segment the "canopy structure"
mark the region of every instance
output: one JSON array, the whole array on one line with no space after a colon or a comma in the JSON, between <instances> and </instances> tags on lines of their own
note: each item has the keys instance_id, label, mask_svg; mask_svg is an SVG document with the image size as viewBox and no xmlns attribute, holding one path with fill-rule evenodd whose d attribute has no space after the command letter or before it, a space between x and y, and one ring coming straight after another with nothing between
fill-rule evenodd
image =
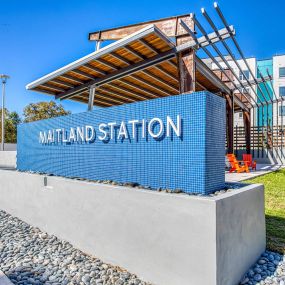
<instances>
[{"instance_id":1,"label":"canopy structure","mask_svg":"<svg viewBox=\"0 0 285 285\"><path fill-rule=\"evenodd\" d=\"M100 106L105 107L162 97L180 94L179 79L179 69L177 57L177 53L195 47L196 43L192 41L178 47L154 25L148 25L148 26L128 36L90 54L31 83L26 88L52 95L57 99L70 99L87 103L89 99L89 90L90 86L95 86L96 88L93 104ZM195 58L196 66L195 73L197 90L202 90L206 89L215 92L220 90L211 79L207 78L206 69L211 72L205 64L197 57ZM225 37L230 36L225 29L220 32ZM211 34L210 36L214 41L218 40L217 35ZM202 38L198 41L205 45L205 38ZM220 81L216 77L214 81Z\"/></svg>"},{"instance_id":2,"label":"canopy structure","mask_svg":"<svg viewBox=\"0 0 285 285\"><path fill-rule=\"evenodd\" d=\"M251 70L235 38L235 29L228 24L216 2L214 7L224 27L220 30L203 8L202 14L213 32L207 33L194 14L183 15L96 32L89 34L89 40L95 41L97 50L27 85L27 89L45 93L54 96L57 100L70 99L88 104L88 110L92 109L94 105L106 107L162 97L205 90L226 98L228 123L227 134L230 151L233 144L233 112L238 111L243 111L245 125L248 131L247 135L250 139L250 109L267 104L264 93L259 84L272 79L268 76L261 76L257 78ZM245 74L226 40L231 40L239 55L250 72L252 80L246 79L246 83L240 79L240 74ZM216 66L216 70L212 70L198 55L198 51L202 51ZM104 40L114 40L116 41L100 49L100 43ZM229 58L238 67L236 72L229 63ZM218 61L217 56L221 59L223 64ZM262 97L258 96L257 88ZM247 145L251 144L248 138Z\"/></svg>"}]
</instances>

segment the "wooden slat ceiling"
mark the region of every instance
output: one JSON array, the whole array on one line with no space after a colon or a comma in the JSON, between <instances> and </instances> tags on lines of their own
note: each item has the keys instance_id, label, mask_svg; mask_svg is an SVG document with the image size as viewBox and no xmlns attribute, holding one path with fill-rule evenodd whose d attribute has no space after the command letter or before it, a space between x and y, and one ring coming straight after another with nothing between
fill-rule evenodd
<instances>
[{"instance_id":1,"label":"wooden slat ceiling","mask_svg":"<svg viewBox=\"0 0 285 285\"><path fill-rule=\"evenodd\" d=\"M148 33L144 32L142 37L138 37L136 32L135 40L129 37L127 44L115 45L114 49L106 47L106 53L104 53L104 48L98 51L97 53L101 53L99 57L94 56L95 52L90 55L90 60L86 60L81 64L77 64L74 69L72 64L39 79L26 86L28 89L56 96L66 92L91 80L104 77L123 68L152 57L160 53L173 49L174 45L167 37L162 35L154 26L151 26ZM105 107L149 99L174 95L179 93L179 88L178 73L175 58L162 62L155 66L151 66L147 68L102 85L96 89L94 105ZM74 95L69 99L86 103L88 102L88 89L78 94Z\"/></svg>"},{"instance_id":2,"label":"wooden slat ceiling","mask_svg":"<svg viewBox=\"0 0 285 285\"><path fill-rule=\"evenodd\" d=\"M151 58L174 48L174 44L153 25L151 25L129 36L80 59L33 82L27 85L27 89L45 93L50 95L59 96L79 87L93 80L103 78L121 70L122 69ZM170 96L179 94L179 81L177 61L174 54L173 58L167 59L155 65L153 65L130 74L125 74L121 77L114 79L96 87L96 92L94 101L94 105L103 107L107 107L162 97ZM204 90L208 90L215 93L220 91L218 87L214 85L196 69L195 73L196 81L196 91ZM88 88L73 94L68 99L84 103L88 103Z\"/></svg>"}]
</instances>

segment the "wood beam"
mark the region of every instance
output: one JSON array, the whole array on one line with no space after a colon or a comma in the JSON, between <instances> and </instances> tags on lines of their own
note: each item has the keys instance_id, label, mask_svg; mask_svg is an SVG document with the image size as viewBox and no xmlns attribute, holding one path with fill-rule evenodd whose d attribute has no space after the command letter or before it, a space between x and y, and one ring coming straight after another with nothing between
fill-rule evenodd
<instances>
[{"instance_id":1,"label":"wood beam","mask_svg":"<svg viewBox=\"0 0 285 285\"><path fill-rule=\"evenodd\" d=\"M234 152L234 96L233 94L229 95L228 94L224 94L224 95L226 99L226 133L228 149L227 152L231 154L235 153Z\"/></svg>"},{"instance_id":2,"label":"wood beam","mask_svg":"<svg viewBox=\"0 0 285 285\"><path fill-rule=\"evenodd\" d=\"M178 54L178 63L180 80L180 84L179 89L181 94L195 91L195 75L194 62L194 58L195 56L194 51L189 49Z\"/></svg>"},{"instance_id":3,"label":"wood beam","mask_svg":"<svg viewBox=\"0 0 285 285\"><path fill-rule=\"evenodd\" d=\"M189 14L184 15L180 15L172 17L162 19L139 23L131 25L125 26L109 29L89 33L89 41L112 40L118 40L138 31L143 28L149 25L153 24L162 31L165 35L169 37L173 37L187 35L186 32L177 28L177 23L180 19L187 23L190 27L192 24L192 20Z\"/></svg>"},{"instance_id":4,"label":"wood beam","mask_svg":"<svg viewBox=\"0 0 285 285\"><path fill-rule=\"evenodd\" d=\"M251 153L251 127L250 110L249 112L245 111L243 111L243 117L245 132L246 149L246 153L249 154Z\"/></svg>"}]
</instances>

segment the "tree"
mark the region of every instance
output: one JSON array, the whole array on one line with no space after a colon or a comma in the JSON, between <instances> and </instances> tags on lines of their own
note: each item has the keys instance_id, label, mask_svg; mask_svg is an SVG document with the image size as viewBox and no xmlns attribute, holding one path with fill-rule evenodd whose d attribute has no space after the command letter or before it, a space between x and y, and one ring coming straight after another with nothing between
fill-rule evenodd
<instances>
[{"instance_id":1,"label":"tree","mask_svg":"<svg viewBox=\"0 0 285 285\"><path fill-rule=\"evenodd\" d=\"M16 143L17 139L17 125L22 122L21 121L19 114L16 112L9 112L5 107L5 142L8 143ZM0 139L2 142L2 123L0 119ZM1 108L0 113L1 119L2 117L2 110Z\"/></svg>"},{"instance_id":2,"label":"tree","mask_svg":"<svg viewBox=\"0 0 285 285\"><path fill-rule=\"evenodd\" d=\"M56 104L56 102L52 101L48 102L44 102L32 103L28 105L24 108L24 122L31 122L39 120L62 116L70 114L70 111L66 111L62 105L60 104Z\"/></svg>"}]
</instances>

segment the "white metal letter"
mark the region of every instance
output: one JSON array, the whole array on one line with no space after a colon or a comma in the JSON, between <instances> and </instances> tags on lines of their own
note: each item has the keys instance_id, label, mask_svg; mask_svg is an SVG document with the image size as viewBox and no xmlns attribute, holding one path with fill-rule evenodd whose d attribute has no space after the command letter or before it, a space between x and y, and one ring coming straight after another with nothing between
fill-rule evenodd
<instances>
[{"instance_id":1,"label":"white metal letter","mask_svg":"<svg viewBox=\"0 0 285 285\"><path fill-rule=\"evenodd\" d=\"M181 130L182 132L181 127L182 127L181 120L181 116L179 115L177 115L177 122L176 126L170 116L167 116L167 137L170 137L171 135L171 128L172 128L176 135L176 136L180 137L181 135Z\"/></svg>"},{"instance_id":2,"label":"white metal letter","mask_svg":"<svg viewBox=\"0 0 285 285\"><path fill-rule=\"evenodd\" d=\"M128 138L128 133L125 122L123 121L122 120L120 127L118 135L118 139L120 139L120 137L124 138Z\"/></svg>"},{"instance_id":3,"label":"white metal letter","mask_svg":"<svg viewBox=\"0 0 285 285\"><path fill-rule=\"evenodd\" d=\"M108 136L108 132L104 129L107 127L107 124L101 123L99 126L99 131L104 134L104 136L100 136L98 137L100 141L101 140L106 140Z\"/></svg>"},{"instance_id":4,"label":"white metal letter","mask_svg":"<svg viewBox=\"0 0 285 285\"><path fill-rule=\"evenodd\" d=\"M116 122L111 122L113 123L108 123L108 125L110 128L110 138L113 139L114 137L114 127L116 124Z\"/></svg>"},{"instance_id":5,"label":"white metal letter","mask_svg":"<svg viewBox=\"0 0 285 285\"><path fill-rule=\"evenodd\" d=\"M161 136L164 130L164 126L162 120L158 118L155 118L151 119L151 120L148 125L148 132L153 138L157 138ZM152 126L157 122L159 125L159 131L156 135L152 130Z\"/></svg>"},{"instance_id":6,"label":"white metal letter","mask_svg":"<svg viewBox=\"0 0 285 285\"><path fill-rule=\"evenodd\" d=\"M95 131L94 133L94 128L92 126L86 125L85 128L85 138L86 142L92 141L94 139Z\"/></svg>"},{"instance_id":7,"label":"white metal letter","mask_svg":"<svg viewBox=\"0 0 285 285\"><path fill-rule=\"evenodd\" d=\"M132 136L134 140L136 136L136 124L139 123L139 120L132 120L127 122L130 124L132 124Z\"/></svg>"},{"instance_id":8,"label":"white metal letter","mask_svg":"<svg viewBox=\"0 0 285 285\"><path fill-rule=\"evenodd\" d=\"M46 132L41 132L40 130L39 141L39 142L43 144L47 143L47 136Z\"/></svg>"}]
</instances>

